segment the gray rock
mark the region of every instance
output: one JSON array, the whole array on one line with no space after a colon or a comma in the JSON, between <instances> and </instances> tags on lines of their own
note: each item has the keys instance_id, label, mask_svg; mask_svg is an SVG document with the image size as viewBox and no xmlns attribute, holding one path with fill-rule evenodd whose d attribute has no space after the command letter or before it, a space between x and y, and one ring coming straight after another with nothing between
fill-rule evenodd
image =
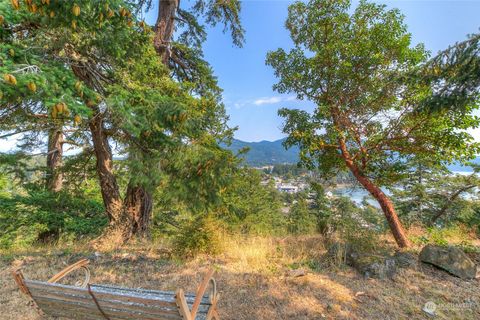
<instances>
[{"instance_id":1,"label":"gray rock","mask_svg":"<svg viewBox=\"0 0 480 320\"><path fill-rule=\"evenodd\" d=\"M463 279L474 279L476 275L477 270L476 266L468 256L461 250L455 247L445 247L434 245L426 245L420 253L420 259L421 261L438 267L454 275Z\"/></svg>"},{"instance_id":2,"label":"gray rock","mask_svg":"<svg viewBox=\"0 0 480 320\"><path fill-rule=\"evenodd\" d=\"M394 258L398 266L402 268L416 268L418 265L418 259L415 255L408 252L405 252L397 251L394 256Z\"/></svg>"},{"instance_id":3,"label":"gray rock","mask_svg":"<svg viewBox=\"0 0 480 320\"><path fill-rule=\"evenodd\" d=\"M394 277L397 271L397 264L394 258L387 256L367 255L363 254L355 258L352 262L352 266L356 269L366 278L390 279Z\"/></svg>"},{"instance_id":4,"label":"gray rock","mask_svg":"<svg viewBox=\"0 0 480 320\"><path fill-rule=\"evenodd\" d=\"M361 252L357 250L352 246L348 244L344 244L334 243L329 249L326 256L331 259L333 258L340 259L348 265L353 267L365 277L368 278L376 278L380 279L393 278L397 271L397 264L395 259L388 255L377 255Z\"/></svg>"}]
</instances>

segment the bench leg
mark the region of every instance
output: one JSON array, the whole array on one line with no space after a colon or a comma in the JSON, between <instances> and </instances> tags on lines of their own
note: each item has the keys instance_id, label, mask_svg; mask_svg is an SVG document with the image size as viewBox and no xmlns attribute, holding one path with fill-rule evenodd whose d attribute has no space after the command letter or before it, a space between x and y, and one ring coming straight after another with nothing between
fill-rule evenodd
<instances>
[{"instance_id":1,"label":"bench leg","mask_svg":"<svg viewBox=\"0 0 480 320\"><path fill-rule=\"evenodd\" d=\"M212 277L214 272L213 269L208 271L196 292L196 296L191 311L186 302L183 290L180 289L176 291L176 303L180 313L183 319L188 320L195 320L198 310L200 305L209 283L212 283L212 292L210 296L211 298L211 305L207 314L207 320L220 320L216 307L218 299L218 295L216 287L216 280Z\"/></svg>"},{"instance_id":2,"label":"bench leg","mask_svg":"<svg viewBox=\"0 0 480 320\"><path fill-rule=\"evenodd\" d=\"M20 268L19 268L12 271L13 276L16 282L19 287L21 292L25 294L29 299L29 303L37 312L40 316L40 317L44 317L45 315L41 309L38 306L30 292L24 281L25 280L22 272Z\"/></svg>"},{"instance_id":3,"label":"bench leg","mask_svg":"<svg viewBox=\"0 0 480 320\"><path fill-rule=\"evenodd\" d=\"M193 320L187 303L185 297L184 293L182 289L178 289L176 292L176 303L180 314L184 320Z\"/></svg>"},{"instance_id":4,"label":"bench leg","mask_svg":"<svg viewBox=\"0 0 480 320\"><path fill-rule=\"evenodd\" d=\"M220 318L217 311L217 308L216 308L219 296L217 293L212 299L212 304L207 314L206 320L220 320Z\"/></svg>"},{"instance_id":5,"label":"bench leg","mask_svg":"<svg viewBox=\"0 0 480 320\"><path fill-rule=\"evenodd\" d=\"M176 291L176 303L180 314L184 320L195 320L192 315L185 298L184 292L181 288ZM218 313L216 308L219 295L217 293L212 299L212 304L207 314L206 320L220 320Z\"/></svg>"}]
</instances>

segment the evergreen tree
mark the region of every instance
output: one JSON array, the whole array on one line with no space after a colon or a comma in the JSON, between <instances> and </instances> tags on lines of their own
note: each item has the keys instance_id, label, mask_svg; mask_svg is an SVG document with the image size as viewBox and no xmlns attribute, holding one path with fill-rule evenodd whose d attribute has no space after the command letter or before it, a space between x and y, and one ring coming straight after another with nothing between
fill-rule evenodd
<instances>
[{"instance_id":1,"label":"evergreen tree","mask_svg":"<svg viewBox=\"0 0 480 320\"><path fill-rule=\"evenodd\" d=\"M160 181L162 160L175 151L191 145L208 146L217 141L211 135L223 136L225 126L218 103L210 97L193 97L187 83L180 84L172 79L169 71L159 60L152 41L153 36L148 27L130 12L136 8L123 1L105 1L101 6L95 1L84 0L66 5L57 1L30 1L24 4L1 2L3 21L1 30L2 42L1 46L3 79L1 83L2 103L25 114L30 105L41 108L46 122L55 124L59 122L78 132L89 136L96 159L96 169L105 208L110 221L110 228L105 234L110 235L117 234L120 241L125 241L136 233L140 234L147 231L149 216L141 213L151 211L151 197L144 194L153 192ZM123 199L113 164L112 142L116 143L116 152L125 154L128 170L128 186ZM20 55L12 55L10 48ZM32 90L32 83L36 84L36 90Z\"/></svg>"}]
</instances>

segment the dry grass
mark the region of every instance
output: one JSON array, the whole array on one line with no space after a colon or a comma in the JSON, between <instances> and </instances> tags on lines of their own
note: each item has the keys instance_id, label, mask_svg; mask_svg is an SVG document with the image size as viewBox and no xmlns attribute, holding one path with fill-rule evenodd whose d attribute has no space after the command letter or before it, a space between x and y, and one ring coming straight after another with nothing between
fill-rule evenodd
<instances>
[{"instance_id":1,"label":"dry grass","mask_svg":"<svg viewBox=\"0 0 480 320\"><path fill-rule=\"evenodd\" d=\"M480 319L480 284L478 280L464 281L424 264L416 270L402 269L394 280L365 280L350 268L334 270L322 268L323 240L319 237L301 237L296 238L273 239L269 238L231 239L226 243L227 252L214 257L202 256L187 261L175 260L164 247L147 244L137 244L127 248L106 250L96 256L90 246L79 244L73 249L51 247L21 252L8 253L0 258L0 319L15 319L30 320L39 319L34 310L26 305L26 299L19 293L9 273L12 267L21 265L27 278L45 280L67 265L83 257L92 259L92 283L107 283L133 287L172 290L181 287L188 291L193 291L207 268L214 266L221 297L219 308L222 319L248 320L259 319L429 319L421 309L426 301L433 301L439 305L437 319ZM288 274L290 269L303 268L308 272L305 276L293 277ZM463 304L471 298L472 304Z\"/></svg>"}]
</instances>

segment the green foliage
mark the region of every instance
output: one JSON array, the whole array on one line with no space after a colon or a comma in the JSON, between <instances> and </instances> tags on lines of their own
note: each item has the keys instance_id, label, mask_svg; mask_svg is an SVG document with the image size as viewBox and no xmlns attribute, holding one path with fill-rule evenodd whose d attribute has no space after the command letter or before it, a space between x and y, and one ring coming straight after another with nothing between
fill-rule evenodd
<instances>
[{"instance_id":1,"label":"green foliage","mask_svg":"<svg viewBox=\"0 0 480 320\"><path fill-rule=\"evenodd\" d=\"M428 159L412 159L408 164L409 169L404 172L404 177L398 185L391 189L393 192L393 197L397 210L404 221L410 224L419 224L427 226L435 225L444 226L460 221L469 221L470 217L475 216L475 206L479 199L478 190L480 186L480 179L476 172L467 175L450 173L443 165L439 166L431 163Z\"/></svg>"},{"instance_id":2,"label":"green foliage","mask_svg":"<svg viewBox=\"0 0 480 320\"><path fill-rule=\"evenodd\" d=\"M77 78L68 66L73 60L79 60L81 56L92 56L92 52L96 50L96 54L105 58L115 58L124 61L131 57L132 50L127 50L134 43L138 46L149 37L128 26L129 20L119 14L122 6L127 7L122 1L107 1L100 7L96 1L80 0L67 5L52 1L47 4L40 1L32 1L32 5L21 3L19 10L14 10L8 0L0 2L0 11L6 19L0 29L0 36L2 40L0 47L0 58L2 62L0 69L2 76L9 74L16 78L16 85L4 80L0 82L0 90L3 94L1 101L10 107L11 117L21 116L28 123L34 122L43 127L58 121L72 123L74 115L89 116L92 111L84 104L89 100L95 100L97 94L87 86L76 87ZM69 110L55 114L54 106L60 102L65 103ZM72 11L74 4L81 8L80 16L75 16ZM31 117L38 114L53 115L48 117ZM114 14L110 19L106 18L110 9ZM100 15L105 16L105 21L100 23ZM32 90L30 83L35 83L36 90ZM23 116L19 110L25 111ZM36 9L32 10L34 4Z\"/></svg>"},{"instance_id":3,"label":"green foliage","mask_svg":"<svg viewBox=\"0 0 480 320\"><path fill-rule=\"evenodd\" d=\"M309 210L308 205L305 199L300 198L291 208L287 218L287 229L290 233L295 234L312 234L317 228L317 217Z\"/></svg>"},{"instance_id":4,"label":"green foliage","mask_svg":"<svg viewBox=\"0 0 480 320\"><path fill-rule=\"evenodd\" d=\"M268 54L267 63L273 67L280 81L273 87L281 93L295 93L298 98L312 101L318 106L312 114L305 111L283 109L278 113L286 119L283 131L289 135L286 141L287 146L298 145L301 149L300 153L301 161L308 166L317 166L325 176L347 168L344 156L353 159L353 166L360 168L361 173L380 185L392 184L399 180L407 157L414 155L426 155L435 163L471 158L479 149L479 145L464 129L479 126L479 119L470 113L477 105L472 105L467 111L443 110L433 113L422 109L423 100L434 94L431 84L409 76L426 62L428 54L422 45L411 47L411 37L400 13L397 9L387 10L386 6L361 1L351 14L349 0L328 1L312 0L307 3L297 2L290 6L286 24L295 46L290 52L280 49ZM347 148L341 151L341 144Z\"/></svg>"},{"instance_id":5,"label":"green foliage","mask_svg":"<svg viewBox=\"0 0 480 320\"><path fill-rule=\"evenodd\" d=\"M171 235L175 235L184 219L198 219L207 213L222 223L229 232L253 235L267 235L285 233L285 217L280 213L281 204L280 197L277 191L270 186L261 185L261 176L256 170L244 168L238 169L231 165L225 167L217 173L212 174L208 170L214 170L214 161L211 168L206 168L207 172L201 171L212 181L199 188L196 181L197 169L188 176L189 182L183 182L177 177L175 181L165 182L166 184L175 187L167 188L161 186L157 192L157 201L154 216L155 230L162 230ZM190 158L192 162L196 158ZM200 181L209 181L201 179Z\"/></svg>"},{"instance_id":6,"label":"green foliage","mask_svg":"<svg viewBox=\"0 0 480 320\"><path fill-rule=\"evenodd\" d=\"M74 197L66 193L53 194L45 191L31 190L28 195L22 196L18 195L12 196L0 195L0 248L15 248L32 246L40 242L45 242L54 240L71 241L85 237L91 237L99 234L107 223L106 218L103 213L103 206L100 202L87 199Z\"/></svg>"},{"instance_id":7,"label":"green foliage","mask_svg":"<svg viewBox=\"0 0 480 320\"><path fill-rule=\"evenodd\" d=\"M469 228L464 225L460 224L453 224L449 226L441 228L437 227L431 227L426 229L426 233L424 235L417 237L412 240L419 245L432 244L441 246L456 245L461 247L467 249L467 251L479 251L472 248L473 246L471 242L471 236Z\"/></svg>"},{"instance_id":8,"label":"green foliage","mask_svg":"<svg viewBox=\"0 0 480 320\"><path fill-rule=\"evenodd\" d=\"M220 252L222 249L222 237L224 233L224 227L219 221L210 215L205 216L198 216L193 219L187 219L182 221L173 239L175 254L181 256L194 256L201 253L208 254L214 254Z\"/></svg>"},{"instance_id":9,"label":"green foliage","mask_svg":"<svg viewBox=\"0 0 480 320\"><path fill-rule=\"evenodd\" d=\"M8 178L6 174L0 171L0 197L5 197L9 194L9 190L8 189L9 185Z\"/></svg>"},{"instance_id":10,"label":"green foliage","mask_svg":"<svg viewBox=\"0 0 480 320\"><path fill-rule=\"evenodd\" d=\"M251 169L243 168L233 177L232 182L222 194L222 203L216 212L219 218L223 220L230 226L233 231L238 231L244 234L259 235L269 235L283 233L285 229L285 219L280 210L282 205L280 196L276 190L271 186L262 184L261 175L256 171Z\"/></svg>"},{"instance_id":11,"label":"green foliage","mask_svg":"<svg viewBox=\"0 0 480 320\"><path fill-rule=\"evenodd\" d=\"M425 109L434 111L443 109L456 110L468 113L478 106L480 87L480 34L476 33L469 36L467 40L459 42L440 52L434 57L424 66L418 70L416 76L431 84L435 89L433 94L422 101L422 105Z\"/></svg>"},{"instance_id":12,"label":"green foliage","mask_svg":"<svg viewBox=\"0 0 480 320\"><path fill-rule=\"evenodd\" d=\"M285 177L297 177L308 172L307 169L304 168L300 166L293 164L276 164L271 171L272 175L275 175Z\"/></svg>"},{"instance_id":13,"label":"green foliage","mask_svg":"<svg viewBox=\"0 0 480 320\"><path fill-rule=\"evenodd\" d=\"M313 200L311 211L317 218L317 228L320 233L326 237L327 241L333 240L336 236L348 244L363 248L365 250L372 250L378 246L378 238L385 229L385 225L382 212L377 208L372 206L365 202L360 206L356 205L353 201L346 197L327 198L321 186L313 184L313 188L316 192L316 196Z\"/></svg>"},{"instance_id":14,"label":"green foliage","mask_svg":"<svg viewBox=\"0 0 480 320\"><path fill-rule=\"evenodd\" d=\"M471 209L469 213L470 214L464 215L459 217L460 222L472 227L476 228L477 234L480 238L480 202L478 201L477 201L471 205Z\"/></svg>"}]
</instances>

